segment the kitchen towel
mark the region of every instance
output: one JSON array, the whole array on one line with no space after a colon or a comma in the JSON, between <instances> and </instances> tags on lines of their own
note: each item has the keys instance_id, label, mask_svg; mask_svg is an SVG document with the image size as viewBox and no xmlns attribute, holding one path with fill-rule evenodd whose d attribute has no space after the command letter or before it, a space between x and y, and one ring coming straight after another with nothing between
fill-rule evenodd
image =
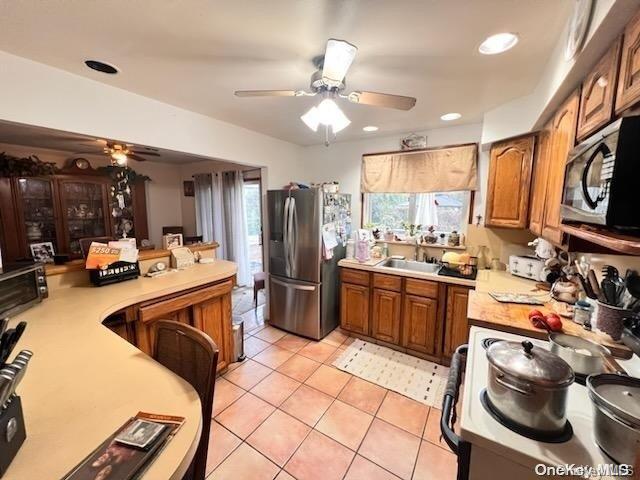
<instances>
[{"instance_id":1,"label":"kitchen towel","mask_svg":"<svg viewBox=\"0 0 640 480\"><path fill-rule=\"evenodd\" d=\"M449 372L449 368L372 343L357 339L332 363L336 368L411 398L426 405L441 408L443 394Z\"/></svg>"}]
</instances>

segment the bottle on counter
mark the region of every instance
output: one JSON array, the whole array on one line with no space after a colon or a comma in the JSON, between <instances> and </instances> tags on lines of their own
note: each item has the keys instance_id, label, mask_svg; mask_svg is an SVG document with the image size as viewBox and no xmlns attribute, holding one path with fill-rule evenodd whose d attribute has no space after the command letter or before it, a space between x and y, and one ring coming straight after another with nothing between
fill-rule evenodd
<instances>
[{"instance_id":1,"label":"bottle on counter","mask_svg":"<svg viewBox=\"0 0 640 480\"><path fill-rule=\"evenodd\" d=\"M388 243L385 242L383 245L382 250L382 256L383 258L387 258L389 255L389 248Z\"/></svg>"},{"instance_id":2,"label":"bottle on counter","mask_svg":"<svg viewBox=\"0 0 640 480\"><path fill-rule=\"evenodd\" d=\"M352 239L348 239L346 245L346 259L354 259L355 255L355 241Z\"/></svg>"}]
</instances>

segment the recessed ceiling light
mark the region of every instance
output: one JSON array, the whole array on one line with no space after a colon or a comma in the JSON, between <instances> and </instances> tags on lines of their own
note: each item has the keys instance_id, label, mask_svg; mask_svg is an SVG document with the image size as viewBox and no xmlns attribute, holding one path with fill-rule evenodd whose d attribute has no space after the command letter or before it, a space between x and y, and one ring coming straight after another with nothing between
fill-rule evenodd
<instances>
[{"instance_id":1,"label":"recessed ceiling light","mask_svg":"<svg viewBox=\"0 0 640 480\"><path fill-rule=\"evenodd\" d=\"M461 118L463 116L459 113L455 112L451 112L443 115L439 118L444 121L451 121L456 120Z\"/></svg>"},{"instance_id":2,"label":"recessed ceiling light","mask_svg":"<svg viewBox=\"0 0 640 480\"><path fill-rule=\"evenodd\" d=\"M87 60L83 63L88 67L99 72L109 74L118 74L118 69L114 66L100 61L94 60Z\"/></svg>"},{"instance_id":3,"label":"recessed ceiling light","mask_svg":"<svg viewBox=\"0 0 640 480\"><path fill-rule=\"evenodd\" d=\"M499 33L489 37L481 43L478 49L481 54L490 55L498 54L506 51L514 47L518 42L518 35L511 33Z\"/></svg>"},{"instance_id":4,"label":"recessed ceiling light","mask_svg":"<svg viewBox=\"0 0 640 480\"><path fill-rule=\"evenodd\" d=\"M374 132L378 130L379 128L380 127L369 125L371 126L367 126L363 127L363 131L368 132Z\"/></svg>"}]
</instances>

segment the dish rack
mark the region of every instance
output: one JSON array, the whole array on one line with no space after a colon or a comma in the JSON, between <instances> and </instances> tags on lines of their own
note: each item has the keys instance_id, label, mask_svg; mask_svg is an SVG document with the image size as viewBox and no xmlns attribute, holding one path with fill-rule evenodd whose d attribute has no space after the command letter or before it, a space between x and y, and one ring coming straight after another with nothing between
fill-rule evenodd
<instances>
[{"instance_id":1,"label":"dish rack","mask_svg":"<svg viewBox=\"0 0 640 480\"><path fill-rule=\"evenodd\" d=\"M438 271L438 275L445 276L467 279L471 280L475 280L477 276L477 266L469 264L455 264L447 262L440 262L441 266L440 270Z\"/></svg>"}]
</instances>

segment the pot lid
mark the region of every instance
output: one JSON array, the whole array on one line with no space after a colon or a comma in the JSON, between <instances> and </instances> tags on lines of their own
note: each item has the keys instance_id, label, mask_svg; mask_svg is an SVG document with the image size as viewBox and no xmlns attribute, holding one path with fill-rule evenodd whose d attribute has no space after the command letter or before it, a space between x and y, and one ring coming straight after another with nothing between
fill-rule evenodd
<instances>
[{"instance_id":1,"label":"pot lid","mask_svg":"<svg viewBox=\"0 0 640 480\"><path fill-rule=\"evenodd\" d=\"M489 362L501 371L523 381L536 385L548 388L557 388L567 386L574 382L574 373L570 366L560 357L546 349L534 346L530 341L517 342L505 341L498 341L489 347L486 354Z\"/></svg>"},{"instance_id":2,"label":"pot lid","mask_svg":"<svg viewBox=\"0 0 640 480\"><path fill-rule=\"evenodd\" d=\"M640 424L640 379L629 377L625 375L609 374L602 374L589 377L588 386L593 401L600 405L605 407L618 416L636 424Z\"/></svg>"}]
</instances>

